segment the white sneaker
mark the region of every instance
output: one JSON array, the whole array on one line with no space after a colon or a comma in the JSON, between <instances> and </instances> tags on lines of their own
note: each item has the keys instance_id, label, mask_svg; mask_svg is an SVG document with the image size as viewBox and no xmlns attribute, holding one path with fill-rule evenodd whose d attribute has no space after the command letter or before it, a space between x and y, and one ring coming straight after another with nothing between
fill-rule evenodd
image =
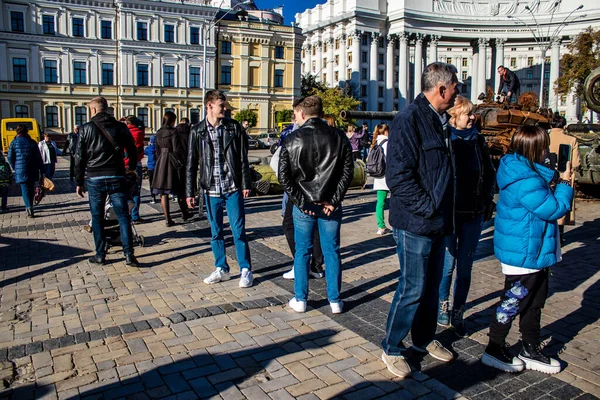
<instances>
[{"instance_id":1,"label":"white sneaker","mask_svg":"<svg viewBox=\"0 0 600 400\"><path fill-rule=\"evenodd\" d=\"M226 281L230 279L230 273L226 272L220 268L218 268L210 274L208 277L204 279L204 283L209 284L214 284L219 282Z\"/></svg>"},{"instance_id":2,"label":"white sneaker","mask_svg":"<svg viewBox=\"0 0 600 400\"><path fill-rule=\"evenodd\" d=\"M242 269L239 283L239 287L242 288L247 288L252 286L253 282L253 275L252 273L249 269L245 268L243 269Z\"/></svg>"},{"instance_id":3,"label":"white sneaker","mask_svg":"<svg viewBox=\"0 0 600 400\"><path fill-rule=\"evenodd\" d=\"M294 278L294 269L292 268L291 270L283 274L283 278L287 280L293 280Z\"/></svg>"},{"instance_id":4,"label":"white sneaker","mask_svg":"<svg viewBox=\"0 0 600 400\"><path fill-rule=\"evenodd\" d=\"M343 309L343 301L340 300L339 302L335 303L330 302L330 306L333 314L338 314L342 313Z\"/></svg>"},{"instance_id":5,"label":"white sneaker","mask_svg":"<svg viewBox=\"0 0 600 400\"><path fill-rule=\"evenodd\" d=\"M377 236L378 235L382 236L387 234L391 232L391 230L386 227L387 228L379 228L377 232Z\"/></svg>"},{"instance_id":6,"label":"white sneaker","mask_svg":"<svg viewBox=\"0 0 600 400\"><path fill-rule=\"evenodd\" d=\"M295 311L300 313L304 313L306 310L306 302L304 301L299 301L294 297L288 302L288 306L294 310Z\"/></svg>"}]
</instances>

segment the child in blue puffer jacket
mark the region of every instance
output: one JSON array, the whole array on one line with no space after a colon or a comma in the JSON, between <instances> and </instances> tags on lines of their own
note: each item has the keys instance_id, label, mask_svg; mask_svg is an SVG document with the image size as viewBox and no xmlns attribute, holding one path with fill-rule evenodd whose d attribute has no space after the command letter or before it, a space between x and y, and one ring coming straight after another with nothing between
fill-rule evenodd
<instances>
[{"instance_id":1,"label":"child in blue puffer jacket","mask_svg":"<svg viewBox=\"0 0 600 400\"><path fill-rule=\"evenodd\" d=\"M561 368L559 361L543 355L540 346L541 313L547 296L549 267L562 260L557 221L569 211L574 193L571 183L571 168L569 164L557 182L557 172L541 165L548 156L549 137L545 130L536 126L521 126L514 134L510 146L514 153L502 157L497 174L497 181L500 192L495 222L494 245L495 254L500 262L505 279L505 283L500 300L490 326L489 343L482 357L482 363L509 372L517 372L526 368L546 373L559 373ZM519 326L522 337L523 347L517 358L510 354L505 341L516 315L520 316ZM558 182L553 190L549 184Z\"/></svg>"},{"instance_id":2,"label":"child in blue puffer jacket","mask_svg":"<svg viewBox=\"0 0 600 400\"><path fill-rule=\"evenodd\" d=\"M155 194L152 191L153 177L156 161L156 146L155 148L156 136L154 135L150 137L149 144L144 151L147 157L147 171L149 180L150 190L152 197L151 204L155 204L156 202Z\"/></svg>"}]
</instances>

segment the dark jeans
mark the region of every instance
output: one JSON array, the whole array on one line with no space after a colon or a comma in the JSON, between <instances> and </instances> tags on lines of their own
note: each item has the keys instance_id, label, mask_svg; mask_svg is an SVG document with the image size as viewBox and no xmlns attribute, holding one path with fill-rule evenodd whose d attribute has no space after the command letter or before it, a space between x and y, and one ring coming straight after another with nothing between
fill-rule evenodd
<instances>
[{"instance_id":1,"label":"dark jeans","mask_svg":"<svg viewBox=\"0 0 600 400\"><path fill-rule=\"evenodd\" d=\"M366 163L368 156L370 148L368 147L362 147L362 145L360 149L361 157L362 161Z\"/></svg>"},{"instance_id":2,"label":"dark jeans","mask_svg":"<svg viewBox=\"0 0 600 400\"><path fill-rule=\"evenodd\" d=\"M154 173L154 169L148 169L147 171L149 183L150 190L152 198L155 199L155 195L152 192L153 177Z\"/></svg>"},{"instance_id":3,"label":"dark jeans","mask_svg":"<svg viewBox=\"0 0 600 400\"><path fill-rule=\"evenodd\" d=\"M92 230L94 238L96 255L97 258L104 258L106 249L106 237L104 229L105 203L108 195L110 199L119 224L123 253L133 255L133 250L131 220L127 200L127 190L124 178L108 178L106 179L87 179L86 183L92 220Z\"/></svg>"},{"instance_id":4,"label":"dark jeans","mask_svg":"<svg viewBox=\"0 0 600 400\"><path fill-rule=\"evenodd\" d=\"M225 250L223 218L223 208L226 208L236 251L237 259L240 269L251 269L250 251L245 230L245 220L244 201L241 190L232 193L224 194L219 197L209 196L205 193L205 201L207 217L210 224L212 233L211 246L215 260L215 267L223 270L229 272L230 268L227 262Z\"/></svg>"},{"instance_id":5,"label":"dark jeans","mask_svg":"<svg viewBox=\"0 0 600 400\"><path fill-rule=\"evenodd\" d=\"M491 343L504 344L514 319L520 314L519 326L523 341L532 344L538 344L540 340L541 320L541 315L548 292L548 267L535 273L522 275L505 275L505 285L493 319L490 325L489 336Z\"/></svg>"},{"instance_id":6,"label":"dark jeans","mask_svg":"<svg viewBox=\"0 0 600 400\"><path fill-rule=\"evenodd\" d=\"M55 163L51 163L49 164L44 164L43 169L45 176L50 179L54 179L53 178L55 171Z\"/></svg>"},{"instance_id":7,"label":"dark jeans","mask_svg":"<svg viewBox=\"0 0 600 400\"><path fill-rule=\"evenodd\" d=\"M75 164L75 158L74 154L70 154L69 175L70 179L72 182L75 176L74 168Z\"/></svg>"},{"instance_id":8,"label":"dark jeans","mask_svg":"<svg viewBox=\"0 0 600 400\"><path fill-rule=\"evenodd\" d=\"M294 232L294 222L293 215L294 203L289 200L286 203L282 224L285 236L292 255L295 256L296 250ZM311 260L311 269L315 269L316 267L320 267L324 264L323 254L320 241L319 230L315 229L313 241L314 243Z\"/></svg>"},{"instance_id":9,"label":"dark jeans","mask_svg":"<svg viewBox=\"0 0 600 400\"><path fill-rule=\"evenodd\" d=\"M20 184L22 195L22 196L26 209L32 209L33 205L34 196L34 192L35 188L34 187L35 183L36 182L32 181L31 182L27 182L21 183Z\"/></svg>"},{"instance_id":10,"label":"dark jeans","mask_svg":"<svg viewBox=\"0 0 600 400\"><path fill-rule=\"evenodd\" d=\"M456 213L455 218L455 234L445 238L445 256L442 280L440 284L439 297L440 302L448 300L454 270L456 267L456 275L453 300L453 310L458 310L463 307L466 303L471 282L471 274L474 257L479 241L481 233L483 221L483 213L474 217Z\"/></svg>"},{"instance_id":11,"label":"dark jeans","mask_svg":"<svg viewBox=\"0 0 600 400\"><path fill-rule=\"evenodd\" d=\"M136 168L136 172L138 176L137 187L138 185L137 195L134 195L133 198L134 205L132 209L131 216L132 220L135 221L139 219L140 218L139 211L140 206L141 202L141 188L143 179L142 178L142 167L143 166L139 165Z\"/></svg>"},{"instance_id":12,"label":"dark jeans","mask_svg":"<svg viewBox=\"0 0 600 400\"><path fill-rule=\"evenodd\" d=\"M410 331L413 343L416 347L425 347L434 339L437 323L438 300L439 288L444 262L444 237L440 236L429 237L417 235L404 230L393 228L393 236L397 244L397 250L400 266L400 273L398 286L393 299L389 313L386 328L386 335L382 343L383 350L386 354L395 356L402 355L407 350L402 342Z\"/></svg>"},{"instance_id":13,"label":"dark jeans","mask_svg":"<svg viewBox=\"0 0 600 400\"><path fill-rule=\"evenodd\" d=\"M0 187L1 207L2 210L6 210L7 209L8 195L9 189L9 185L1 187Z\"/></svg>"}]
</instances>

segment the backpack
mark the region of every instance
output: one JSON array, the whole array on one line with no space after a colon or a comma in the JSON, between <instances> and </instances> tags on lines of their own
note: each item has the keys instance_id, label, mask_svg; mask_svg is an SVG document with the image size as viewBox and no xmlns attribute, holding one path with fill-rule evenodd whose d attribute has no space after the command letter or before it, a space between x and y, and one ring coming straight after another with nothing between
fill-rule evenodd
<instances>
[{"instance_id":1,"label":"backpack","mask_svg":"<svg viewBox=\"0 0 600 400\"><path fill-rule=\"evenodd\" d=\"M366 165L366 169L369 175L375 178L381 178L385 176L386 166L385 154L384 153L383 144L389 140L387 138L380 143L375 145L375 147L369 152L368 159Z\"/></svg>"}]
</instances>

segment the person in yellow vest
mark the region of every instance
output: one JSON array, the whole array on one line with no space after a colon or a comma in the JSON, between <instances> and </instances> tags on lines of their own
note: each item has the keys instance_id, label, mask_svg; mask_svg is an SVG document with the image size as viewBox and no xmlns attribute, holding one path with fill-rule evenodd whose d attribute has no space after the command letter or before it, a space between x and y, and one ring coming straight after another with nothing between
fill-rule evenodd
<instances>
[{"instance_id":1,"label":"person in yellow vest","mask_svg":"<svg viewBox=\"0 0 600 400\"><path fill-rule=\"evenodd\" d=\"M555 115L552 121L552 128L550 131L550 148L551 160L554 160L557 164L558 160L559 146L562 144L566 144L570 146L571 150L571 155L570 159L573 173L580 167L580 158L577 141L575 137L567 135L564 130L566 123L566 119L560 115ZM575 196L573 196L570 213L568 213L562 218L558 220L561 246L565 245L564 238L564 225L575 225ZM573 188L575 172L571 176L571 184Z\"/></svg>"}]
</instances>

